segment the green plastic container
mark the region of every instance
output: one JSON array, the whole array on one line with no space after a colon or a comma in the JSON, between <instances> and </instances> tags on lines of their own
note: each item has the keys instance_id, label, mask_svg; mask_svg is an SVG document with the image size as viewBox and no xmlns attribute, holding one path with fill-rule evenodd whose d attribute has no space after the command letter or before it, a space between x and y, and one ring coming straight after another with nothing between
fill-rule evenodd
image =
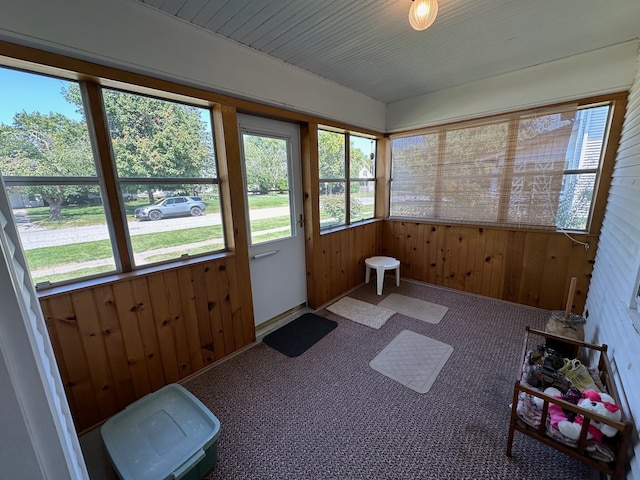
<instances>
[{"instance_id":1,"label":"green plastic container","mask_svg":"<svg viewBox=\"0 0 640 480\"><path fill-rule=\"evenodd\" d=\"M195 396L179 385L171 384L138 400L105 422L101 428L101 434L109 456L118 475L123 480L161 480L172 479L199 480L213 468L217 461L217 446L220 429L220 421Z\"/></svg>"}]
</instances>

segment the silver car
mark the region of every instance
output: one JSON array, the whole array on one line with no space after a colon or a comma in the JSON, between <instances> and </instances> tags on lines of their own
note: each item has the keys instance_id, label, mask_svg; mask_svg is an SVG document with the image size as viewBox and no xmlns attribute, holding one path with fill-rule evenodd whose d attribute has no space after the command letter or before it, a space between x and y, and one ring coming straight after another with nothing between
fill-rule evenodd
<instances>
[{"instance_id":1,"label":"silver car","mask_svg":"<svg viewBox=\"0 0 640 480\"><path fill-rule=\"evenodd\" d=\"M186 216L190 215L195 216L200 216L207 207L200 197L182 196L177 196L160 200L151 205L144 206L136 209L134 214L137 219L142 220L150 220L154 221L159 220L165 217Z\"/></svg>"}]
</instances>

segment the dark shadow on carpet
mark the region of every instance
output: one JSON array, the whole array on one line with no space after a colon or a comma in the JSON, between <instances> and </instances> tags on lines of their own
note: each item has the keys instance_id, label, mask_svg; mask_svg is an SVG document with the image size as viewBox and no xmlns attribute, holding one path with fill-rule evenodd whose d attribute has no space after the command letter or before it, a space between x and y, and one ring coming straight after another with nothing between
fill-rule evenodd
<instances>
[{"instance_id":1,"label":"dark shadow on carpet","mask_svg":"<svg viewBox=\"0 0 640 480\"><path fill-rule=\"evenodd\" d=\"M325 318L311 313L306 313L264 337L262 342L289 357L295 357L299 356L337 327L337 322Z\"/></svg>"}]
</instances>

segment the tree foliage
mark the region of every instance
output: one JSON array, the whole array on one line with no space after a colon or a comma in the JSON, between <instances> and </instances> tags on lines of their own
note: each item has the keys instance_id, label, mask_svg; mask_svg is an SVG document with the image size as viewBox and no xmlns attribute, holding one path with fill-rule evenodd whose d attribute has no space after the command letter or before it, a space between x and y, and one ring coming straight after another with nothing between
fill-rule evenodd
<instances>
[{"instance_id":1,"label":"tree foliage","mask_svg":"<svg viewBox=\"0 0 640 480\"><path fill-rule=\"evenodd\" d=\"M211 130L200 116L201 110L196 107L113 90L102 90L119 177L166 178L195 178L216 176L216 171ZM96 170L79 85L71 82L68 88L63 88L62 94L67 101L76 106L82 120L73 120L59 113L19 112L11 125L0 125L0 169L4 175L42 177L96 177ZM39 193L49 205L52 219L60 218L63 204L92 193L98 199L100 195L97 179L95 186L65 185L62 180L59 185L21 187L22 193ZM179 188L182 184L178 181L173 185L161 184L163 188ZM151 202L155 185L147 185Z\"/></svg>"},{"instance_id":2,"label":"tree foliage","mask_svg":"<svg viewBox=\"0 0 640 480\"><path fill-rule=\"evenodd\" d=\"M245 134L243 138L244 151L247 186L248 190L256 191L263 194L275 190L288 190L288 160L287 143L283 139L261 136Z\"/></svg>"},{"instance_id":3,"label":"tree foliage","mask_svg":"<svg viewBox=\"0 0 640 480\"><path fill-rule=\"evenodd\" d=\"M196 178L216 175L215 161L211 131L200 116L201 109L193 106L125 92L104 89L102 93L119 177L158 178ZM82 100L78 84L72 84L64 92L65 98L82 112ZM148 185L149 201L153 201L152 191L157 188L168 188L177 189L182 186L178 183L171 185L164 183L160 185Z\"/></svg>"},{"instance_id":4,"label":"tree foliage","mask_svg":"<svg viewBox=\"0 0 640 480\"><path fill-rule=\"evenodd\" d=\"M89 177L96 175L88 133L84 122L72 120L58 113L42 114L38 112L30 113L23 111L15 115L11 125L0 125L0 169L5 176L25 176L58 177L76 176ZM51 185L22 188L23 193L39 193L49 205L51 219L60 219L63 202L92 190L96 192L97 182L95 187L76 185Z\"/></svg>"}]
</instances>

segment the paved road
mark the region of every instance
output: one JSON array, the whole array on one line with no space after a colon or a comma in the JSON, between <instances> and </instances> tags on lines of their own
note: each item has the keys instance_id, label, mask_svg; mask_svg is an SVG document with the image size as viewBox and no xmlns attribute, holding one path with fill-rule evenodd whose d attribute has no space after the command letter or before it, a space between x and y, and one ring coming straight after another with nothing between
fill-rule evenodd
<instances>
[{"instance_id":1,"label":"paved road","mask_svg":"<svg viewBox=\"0 0 640 480\"><path fill-rule=\"evenodd\" d=\"M24 249L28 250L36 248L61 245L107 239L110 237L106 225L98 225L61 229L46 229L35 227L28 223L20 223L18 227ZM163 219L159 221L146 221L128 220L128 227L131 236L205 226L220 225L222 216L218 213L208 213L198 217L186 217ZM253 210L250 215L252 220L288 215L288 207L273 207Z\"/></svg>"}]
</instances>

